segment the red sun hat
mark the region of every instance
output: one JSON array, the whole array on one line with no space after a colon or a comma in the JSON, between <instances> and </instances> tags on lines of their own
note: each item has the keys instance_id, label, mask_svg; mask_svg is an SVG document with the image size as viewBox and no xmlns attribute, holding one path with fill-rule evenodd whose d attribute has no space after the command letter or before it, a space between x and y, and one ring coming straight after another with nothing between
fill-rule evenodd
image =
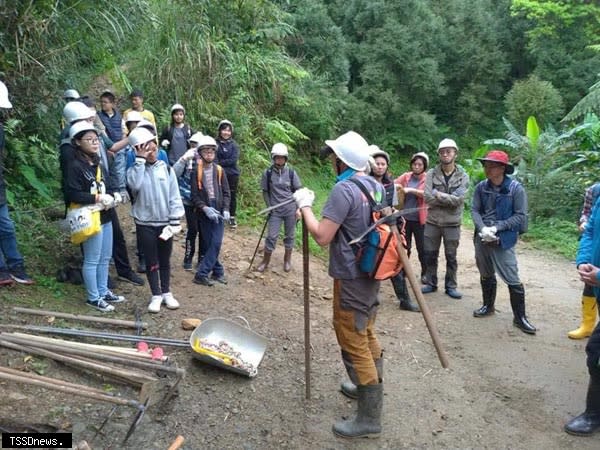
<instances>
[{"instance_id":1,"label":"red sun hat","mask_svg":"<svg viewBox=\"0 0 600 450\"><path fill-rule=\"evenodd\" d=\"M492 162L500 163L506 166L505 173L508 174L512 174L514 171L514 167L509 161L509 157L507 153L503 151L499 150L492 150L483 158L476 158L483 163L487 161Z\"/></svg>"}]
</instances>

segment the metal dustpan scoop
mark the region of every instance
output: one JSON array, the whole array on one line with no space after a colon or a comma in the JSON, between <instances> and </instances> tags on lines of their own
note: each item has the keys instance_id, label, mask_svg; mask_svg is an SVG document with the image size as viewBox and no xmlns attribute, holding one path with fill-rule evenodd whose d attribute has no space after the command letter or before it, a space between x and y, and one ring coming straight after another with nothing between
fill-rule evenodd
<instances>
[{"instance_id":1,"label":"metal dustpan scoop","mask_svg":"<svg viewBox=\"0 0 600 450\"><path fill-rule=\"evenodd\" d=\"M194 358L229 371L250 377L256 376L258 367L263 358L267 344L267 339L250 329L248 322L241 316L236 316L244 321L245 327L235 322L222 318L210 318L203 321L192 333L189 340Z\"/></svg>"}]
</instances>

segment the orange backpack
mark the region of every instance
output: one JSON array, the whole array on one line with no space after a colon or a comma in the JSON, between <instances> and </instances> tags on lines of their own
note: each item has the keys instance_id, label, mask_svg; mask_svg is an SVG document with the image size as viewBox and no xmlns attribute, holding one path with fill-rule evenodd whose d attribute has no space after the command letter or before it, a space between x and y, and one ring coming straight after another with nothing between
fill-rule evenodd
<instances>
[{"instance_id":1,"label":"orange backpack","mask_svg":"<svg viewBox=\"0 0 600 450\"><path fill-rule=\"evenodd\" d=\"M356 245L355 255L361 271L368 274L369 277L378 280L383 280L391 278L399 273L403 268L400 256L397 248L398 240L392 228L395 224L380 223L372 230L359 242ZM369 201L371 207L372 225L378 221L383 217L382 210L386 205L383 201L377 202L362 183L354 178L350 178L350 181L357 185ZM401 237L404 231L401 230Z\"/></svg>"}]
</instances>

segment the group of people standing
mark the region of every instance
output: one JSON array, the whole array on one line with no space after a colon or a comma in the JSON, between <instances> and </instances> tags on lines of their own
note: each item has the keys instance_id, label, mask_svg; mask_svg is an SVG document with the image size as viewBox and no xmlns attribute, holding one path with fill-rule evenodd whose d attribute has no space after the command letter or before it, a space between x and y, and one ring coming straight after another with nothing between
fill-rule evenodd
<instances>
[{"instance_id":1,"label":"group of people standing","mask_svg":"<svg viewBox=\"0 0 600 450\"><path fill-rule=\"evenodd\" d=\"M410 170L393 181L388 172L390 158L388 153L366 142L362 136L352 131L327 142L322 155L330 160L336 175L336 182L322 211L322 219L318 221L312 210L314 193L306 188L299 188L292 194L305 222L308 231L319 245L329 245L329 273L333 280L333 323L345 367L350 380L342 383L341 392L358 400L356 416L333 424L333 434L348 438L377 436L380 432L383 397L383 351L374 330L378 304L379 281L360 271L353 246L347 236L361 236L371 223L371 203L358 184L362 185L373 199L385 197L387 206L394 206L404 212L404 218L397 224L404 231L409 251L414 237L421 267L422 292L427 294L438 290L437 263L440 247L443 240L446 259L445 294L457 300L463 296L457 289L457 253L465 198L469 185L469 176L456 162L458 147L453 139L443 139L438 146L439 164L428 170L429 158L425 153L416 153L410 160ZM496 273L508 284L514 317L513 324L526 333L533 335L536 331L525 315L524 290L519 278L514 248L519 234L525 231L527 224L527 202L524 186L508 176L514 171L506 152L493 150L480 160L484 167L486 179L477 184L471 212L475 226L475 255L482 286L483 306L474 312L475 318L493 315L496 290ZM418 311L418 306L412 305L402 271L391 279L402 309Z\"/></svg>"},{"instance_id":2,"label":"group of people standing","mask_svg":"<svg viewBox=\"0 0 600 450\"><path fill-rule=\"evenodd\" d=\"M233 125L225 119L219 123L217 138L195 132L185 124L185 109L178 103L171 108L172 124L160 135L161 147L152 113L143 108L143 96L138 90L131 93L132 109L122 118L114 108L114 95L107 91L101 96L102 112L70 90L64 96L71 96L63 111L65 126L61 136L60 153L63 192L66 206L94 205L99 211L100 230L83 242L83 276L89 305L106 313L125 299L109 290L108 264L111 258L119 262L118 276L136 284L144 284L130 267L115 206L129 202L136 227L138 251L152 293L147 310L156 314L163 305L172 310L180 306L170 290L170 261L174 235L181 231L181 218L187 221L186 249L183 268L191 271L196 241L199 234L199 260L193 282L206 286L227 282L219 256L226 223L235 228L235 193L239 176L237 165L240 150L232 139ZM360 236L372 223L372 202L366 196L385 199L385 203L404 211L400 224L410 250L414 238L421 268L422 293L430 294L438 289L437 266L442 240L446 257L445 292L450 298L461 299L456 276L461 220L470 177L456 162L459 149L454 140L446 138L437 145L439 164L429 169L429 157L422 151L411 156L410 170L393 181L388 172L390 160L389 153L369 144L353 130L325 143L322 156L330 160L336 176L336 182L322 210L322 220L318 220L312 210L315 194L303 186L297 173L288 166L288 148L279 142L271 150L272 166L263 173L261 184L266 205L272 208L263 259L257 270L267 269L282 223L285 230L284 271L290 271L295 222L300 216L318 245L329 245L329 273L333 280L333 325L349 380L342 383L341 392L357 401L356 415L332 425L335 435L348 438L377 436L380 432L383 403L383 350L374 331L380 282L359 270L354 249L346 236ZM515 249L520 234L527 230L527 196L522 184L509 176L515 171L506 152L492 149L481 161L487 178L476 185L471 210L474 226L475 261L480 274L483 305L472 313L477 318L494 314L498 275L508 286L515 326L529 335L537 332L525 315L525 292L519 277ZM567 433L587 436L600 428L600 326L588 331L593 314L573 338L591 336L586 348L590 378L585 411L564 426ZM600 215L597 204L583 222L581 242L577 257L577 269L584 284L584 320L593 310L585 302L588 296L598 302L600 287ZM16 246L14 226L8 215L0 163L0 286L13 281L32 284ZM391 280L403 310L419 311L410 299L402 271ZM0 108L12 108L5 85L0 83ZM4 134L0 126L0 159L4 149Z\"/></svg>"},{"instance_id":3,"label":"group of people standing","mask_svg":"<svg viewBox=\"0 0 600 450\"><path fill-rule=\"evenodd\" d=\"M171 107L171 122L159 137L153 113L144 108L143 93L137 89L130 94L132 107L121 115L115 108L115 95L108 91L101 95L102 110L97 112L93 102L77 96L77 91L69 90L64 94L70 96L63 110L65 125L61 135L60 158L65 203L69 209L85 205L97 205L100 209L101 230L83 242L82 249L84 259L82 273L89 305L103 312L114 311L114 304L124 301L124 297L114 294L109 288L108 265L112 257L120 279L139 285L145 284L131 267L124 238L114 207L129 201L136 231L139 273L144 271L152 294L148 304L148 312L158 313L162 305L174 310L180 306L170 289L170 277L173 236L181 232L181 218L187 221L186 250L182 265L185 270L195 270L192 263L198 241L198 261L193 282L207 286L227 282L219 256L225 225L235 229L236 190L240 172L238 166L239 148L233 137L233 124L225 119L218 124L217 139L192 130L185 120L185 108L178 103Z\"/></svg>"}]
</instances>

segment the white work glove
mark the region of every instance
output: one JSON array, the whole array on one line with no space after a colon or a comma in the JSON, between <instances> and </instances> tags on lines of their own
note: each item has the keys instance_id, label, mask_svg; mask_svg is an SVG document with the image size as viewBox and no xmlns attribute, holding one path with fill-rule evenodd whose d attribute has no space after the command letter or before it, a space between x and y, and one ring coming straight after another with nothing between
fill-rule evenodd
<instances>
[{"instance_id":1,"label":"white work glove","mask_svg":"<svg viewBox=\"0 0 600 450\"><path fill-rule=\"evenodd\" d=\"M226 211L223 211L223 218L225 221L229 221L231 216L230 217L230 212L228 210L224 210Z\"/></svg>"},{"instance_id":2,"label":"white work glove","mask_svg":"<svg viewBox=\"0 0 600 450\"><path fill-rule=\"evenodd\" d=\"M222 217L216 209L211 207L205 206L203 209L203 211L209 220L218 223L219 219L222 218Z\"/></svg>"},{"instance_id":3,"label":"white work glove","mask_svg":"<svg viewBox=\"0 0 600 450\"><path fill-rule=\"evenodd\" d=\"M119 192L122 200L122 203L126 203L130 202L130 198L129 194L127 190L123 190Z\"/></svg>"},{"instance_id":4,"label":"white work glove","mask_svg":"<svg viewBox=\"0 0 600 450\"><path fill-rule=\"evenodd\" d=\"M165 149L169 147L170 143L170 141L166 139L164 139L161 143L161 147L165 148Z\"/></svg>"},{"instance_id":5,"label":"white work glove","mask_svg":"<svg viewBox=\"0 0 600 450\"><path fill-rule=\"evenodd\" d=\"M171 232L175 235L181 233L182 229L181 225L170 225Z\"/></svg>"},{"instance_id":6,"label":"white work glove","mask_svg":"<svg viewBox=\"0 0 600 450\"><path fill-rule=\"evenodd\" d=\"M293 193L293 197L296 203L298 208L301 209L305 207L312 207L315 197L315 193L307 188L301 188Z\"/></svg>"},{"instance_id":7,"label":"white work glove","mask_svg":"<svg viewBox=\"0 0 600 450\"><path fill-rule=\"evenodd\" d=\"M484 226L481 230L479 234L479 235L484 242L493 242L497 240L498 239L496 235L497 229L495 226L488 227Z\"/></svg>"},{"instance_id":8,"label":"white work glove","mask_svg":"<svg viewBox=\"0 0 600 450\"><path fill-rule=\"evenodd\" d=\"M173 234L172 227L169 225L168 225L164 227L160 235L159 236L160 239L166 241L172 238L174 233Z\"/></svg>"},{"instance_id":9,"label":"white work glove","mask_svg":"<svg viewBox=\"0 0 600 450\"><path fill-rule=\"evenodd\" d=\"M123 203L123 200L120 193L118 192L114 192L113 195L115 203L115 206L119 204Z\"/></svg>"},{"instance_id":10,"label":"white work glove","mask_svg":"<svg viewBox=\"0 0 600 450\"><path fill-rule=\"evenodd\" d=\"M99 197L99 202L104 208L105 209L109 209L115 206L115 201L114 197L108 194L100 194Z\"/></svg>"},{"instance_id":11,"label":"white work glove","mask_svg":"<svg viewBox=\"0 0 600 450\"><path fill-rule=\"evenodd\" d=\"M185 161L189 161L194 159L196 157L197 153L196 149L189 149L182 155L182 159Z\"/></svg>"}]
</instances>

